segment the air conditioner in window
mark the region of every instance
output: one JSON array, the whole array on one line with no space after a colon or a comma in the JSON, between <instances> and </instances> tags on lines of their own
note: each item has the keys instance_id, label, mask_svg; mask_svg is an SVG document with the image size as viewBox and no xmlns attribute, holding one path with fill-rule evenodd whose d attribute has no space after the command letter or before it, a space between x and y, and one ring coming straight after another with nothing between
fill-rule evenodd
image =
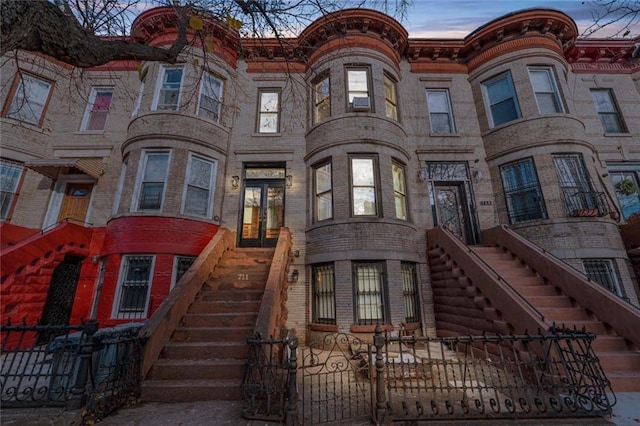
<instances>
[{"instance_id":1,"label":"air conditioner in window","mask_svg":"<svg viewBox=\"0 0 640 426\"><path fill-rule=\"evenodd\" d=\"M353 111L364 112L370 111L371 108L370 103L370 98L368 97L354 97L352 103Z\"/></svg>"}]
</instances>

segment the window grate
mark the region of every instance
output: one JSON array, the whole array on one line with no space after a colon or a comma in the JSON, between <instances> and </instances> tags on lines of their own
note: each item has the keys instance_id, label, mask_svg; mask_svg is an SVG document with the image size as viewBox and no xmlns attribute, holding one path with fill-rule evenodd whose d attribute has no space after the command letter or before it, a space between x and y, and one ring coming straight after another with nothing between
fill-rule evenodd
<instances>
[{"instance_id":1,"label":"window grate","mask_svg":"<svg viewBox=\"0 0 640 426\"><path fill-rule=\"evenodd\" d=\"M124 256L122 262L121 282L119 295L117 315L118 318L146 318L147 301L150 285L153 256Z\"/></svg>"},{"instance_id":2,"label":"window grate","mask_svg":"<svg viewBox=\"0 0 640 426\"><path fill-rule=\"evenodd\" d=\"M405 311L405 322L410 323L420 322L419 300L417 288L417 269L415 263L406 262L402 262L401 266L401 270L403 285L404 309Z\"/></svg>"},{"instance_id":3,"label":"window grate","mask_svg":"<svg viewBox=\"0 0 640 426\"><path fill-rule=\"evenodd\" d=\"M335 288L334 267L333 263L313 265L313 322L320 324L336 324L335 305Z\"/></svg>"},{"instance_id":4,"label":"window grate","mask_svg":"<svg viewBox=\"0 0 640 426\"><path fill-rule=\"evenodd\" d=\"M188 270L197 258L194 256L176 256L175 265L175 280L172 286L176 284Z\"/></svg>"},{"instance_id":5,"label":"window grate","mask_svg":"<svg viewBox=\"0 0 640 426\"><path fill-rule=\"evenodd\" d=\"M608 290L621 297L624 297L618 282L617 276L612 261L608 259L584 259L583 263L585 271L585 275L590 279Z\"/></svg>"},{"instance_id":6,"label":"window grate","mask_svg":"<svg viewBox=\"0 0 640 426\"><path fill-rule=\"evenodd\" d=\"M383 281L384 277L382 263L378 262L355 262L353 268L354 279L356 295L356 309L357 323L361 325L374 325L380 323L385 324L385 305L383 287Z\"/></svg>"},{"instance_id":7,"label":"window grate","mask_svg":"<svg viewBox=\"0 0 640 426\"><path fill-rule=\"evenodd\" d=\"M528 158L518 161L500 166L502 181L510 223L515 223L532 220L547 219L547 214L536 170L532 159Z\"/></svg>"}]
</instances>

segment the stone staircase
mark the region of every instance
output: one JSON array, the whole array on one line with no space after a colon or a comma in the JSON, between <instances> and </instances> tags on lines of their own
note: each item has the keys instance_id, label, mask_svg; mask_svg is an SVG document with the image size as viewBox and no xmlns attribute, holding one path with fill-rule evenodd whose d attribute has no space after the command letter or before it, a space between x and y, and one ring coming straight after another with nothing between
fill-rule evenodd
<instances>
[{"instance_id":1,"label":"stone staircase","mask_svg":"<svg viewBox=\"0 0 640 426\"><path fill-rule=\"evenodd\" d=\"M592 346L615 392L640 392L640 351L630 342L616 334L615 330L599 320L591 313L587 307L577 305L575 301L561 293L558 288L538 275L524 263L508 252L498 247L482 247L476 246L470 248L534 306L537 310L543 314L547 323L571 328L575 327L580 330L584 329L598 335Z\"/></svg>"},{"instance_id":2,"label":"stone staircase","mask_svg":"<svg viewBox=\"0 0 640 426\"><path fill-rule=\"evenodd\" d=\"M181 321L180 325L173 333L170 341L164 348L143 383L142 400L161 402L184 402L210 400L241 400L241 386L248 350L245 339L253 333L273 255L274 249L235 249L226 252L205 283Z\"/></svg>"}]
</instances>

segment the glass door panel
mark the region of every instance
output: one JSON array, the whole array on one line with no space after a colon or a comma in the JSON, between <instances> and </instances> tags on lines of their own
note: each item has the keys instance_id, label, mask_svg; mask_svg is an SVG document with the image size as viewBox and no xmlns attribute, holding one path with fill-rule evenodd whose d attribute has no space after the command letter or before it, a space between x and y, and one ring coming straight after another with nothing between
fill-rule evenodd
<instances>
[{"instance_id":1,"label":"glass door panel","mask_svg":"<svg viewBox=\"0 0 640 426\"><path fill-rule=\"evenodd\" d=\"M280 229L284 224L284 181L249 180L244 189L244 194L239 246L244 247L272 247L276 245Z\"/></svg>"}]
</instances>

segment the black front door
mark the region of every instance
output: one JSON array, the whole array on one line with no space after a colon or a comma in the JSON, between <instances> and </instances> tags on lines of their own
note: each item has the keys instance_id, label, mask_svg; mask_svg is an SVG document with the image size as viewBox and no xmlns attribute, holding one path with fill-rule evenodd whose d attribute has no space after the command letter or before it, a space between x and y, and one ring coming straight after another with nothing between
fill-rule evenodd
<instances>
[{"instance_id":1,"label":"black front door","mask_svg":"<svg viewBox=\"0 0 640 426\"><path fill-rule=\"evenodd\" d=\"M280 229L284 223L284 198L285 186L283 180L246 180L244 185L239 235L239 247L275 247Z\"/></svg>"}]
</instances>

